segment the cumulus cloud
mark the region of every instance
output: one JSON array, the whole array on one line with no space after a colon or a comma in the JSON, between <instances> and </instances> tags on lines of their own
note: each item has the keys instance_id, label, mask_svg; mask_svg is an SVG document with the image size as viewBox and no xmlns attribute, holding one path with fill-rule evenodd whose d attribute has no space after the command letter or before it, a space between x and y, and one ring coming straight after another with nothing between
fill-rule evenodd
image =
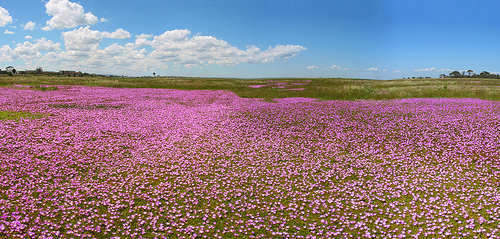
<instances>
[{"instance_id":1,"label":"cumulus cloud","mask_svg":"<svg viewBox=\"0 0 500 239\"><path fill-rule=\"evenodd\" d=\"M35 40L35 44L33 44L27 41L22 44L21 43L17 44L17 46L14 50L15 55L17 55L17 57L23 58L23 54L25 56L29 55L31 56L36 55L40 55L39 52L42 51L56 51L60 50L61 43L54 43L53 41L45 39L46 38L42 38L40 39Z\"/></svg>"},{"instance_id":2,"label":"cumulus cloud","mask_svg":"<svg viewBox=\"0 0 500 239\"><path fill-rule=\"evenodd\" d=\"M85 14L83 7L77 3L71 2L67 0L51 0L45 4L47 14L50 16L54 16L50 20L46 22L47 26L41 29L48 31L49 30L57 29L74 28L80 25L92 25L98 23L98 18L89 12Z\"/></svg>"},{"instance_id":3,"label":"cumulus cloud","mask_svg":"<svg viewBox=\"0 0 500 239\"><path fill-rule=\"evenodd\" d=\"M317 69L320 67L313 65L311 66L307 66L308 71L309 70L313 69Z\"/></svg>"},{"instance_id":4,"label":"cumulus cloud","mask_svg":"<svg viewBox=\"0 0 500 239\"><path fill-rule=\"evenodd\" d=\"M72 31L65 32L62 34L64 39L64 43L68 51L90 52L99 50L99 44L102 39L101 33L96 30L90 30L88 25L86 28L81 27Z\"/></svg>"},{"instance_id":5,"label":"cumulus cloud","mask_svg":"<svg viewBox=\"0 0 500 239\"><path fill-rule=\"evenodd\" d=\"M40 52L35 49L34 45L28 42L24 42L22 45L20 42L14 50L14 59L20 59L29 60L34 58L41 57L42 55Z\"/></svg>"},{"instance_id":6,"label":"cumulus cloud","mask_svg":"<svg viewBox=\"0 0 500 239\"><path fill-rule=\"evenodd\" d=\"M13 34L15 33L6 29L4 32L4 34Z\"/></svg>"},{"instance_id":7,"label":"cumulus cloud","mask_svg":"<svg viewBox=\"0 0 500 239\"><path fill-rule=\"evenodd\" d=\"M186 40L190 34L190 31L186 29L183 30L179 29L175 29L177 30L167 31L162 34L158 36L155 36L153 42L156 45L160 45L163 43L175 42L179 42L183 40Z\"/></svg>"},{"instance_id":8,"label":"cumulus cloud","mask_svg":"<svg viewBox=\"0 0 500 239\"><path fill-rule=\"evenodd\" d=\"M31 43L27 41L23 43L18 43L14 49L7 45L4 45L0 50L0 62L4 62L18 60L18 59L31 61L29 60L39 59L43 56L42 52L49 52L60 51L61 43L55 43L52 41L44 38L35 40L35 43Z\"/></svg>"},{"instance_id":9,"label":"cumulus cloud","mask_svg":"<svg viewBox=\"0 0 500 239\"><path fill-rule=\"evenodd\" d=\"M0 62L4 62L13 61L13 59L12 57L14 54L13 50L7 45L5 45L0 48Z\"/></svg>"},{"instance_id":10,"label":"cumulus cloud","mask_svg":"<svg viewBox=\"0 0 500 239\"><path fill-rule=\"evenodd\" d=\"M136 37L135 45L138 47L140 47L148 45L152 42L146 39L148 39L152 37L154 35L142 34L137 36Z\"/></svg>"},{"instance_id":11,"label":"cumulus cloud","mask_svg":"<svg viewBox=\"0 0 500 239\"><path fill-rule=\"evenodd\" d=\"M454 71L450 69L441 68L443 69L438 69L434 67L430 67L432 68L418 69L413 71L418 72L439 72L450 71Z\"/></svg>"},{"instance_id":12,"label":"cumulus cloud","mask_svg":"<svg viewBox=\"0 0 500 239\"><path fill-rule=\"evenodd\" d=\"M24 25L24 30L34 30L34 29L36 25L36 23L31 21L30 21Z\"/></svg>"},{"instance_id":13,"label":"cumulus cloud","mask_svg":"<svg viewBox=\"0 0 500 239\"><path fill-rule=\"evenodd\" d=\"M342 70L343 68L339 66L335 65L333 65L330 67L326 69L331 70L329 69L333 70Z\"/></svg>"},{"instance_id":14,"label":"cumulus cloud","mask_svg":"<svg viewBox=\"0 0 500 239\"><path fill-rule=\"evenodd\" d=\"M46 38L43 38L35 40L36 43L33 46L34 49L38 51L57 51L61 50L60 48L61 44L59 43L54 43L53 41L45 39Z\"/></svg>"},{"instance_id":15,"label":"cumulus cloud","mask_svg":"<svg viewBox=\"0 0 500 239\"><path fill-rule=\"evenodd\" d=\"M279 58L289 58L297 56L298 53L302 51L306 50L306 48L302 46L294 45L278 45L273 48L271 47L266 51L274 57Z\"/></svg>"},{"instance_id":16,"label":"cumulus cloud","mask_svg":"<svg viewBox=\"0 0 500 239\"><path fill-rule=\"evenodd\" d=\"M269 47L264 53L267 57L267 58L264 62L272 61L276 58L282 58L286 59L297 56L299 52L306 50L306 48L302 46L296 45L278 45L273 48L274 47Z\"/></svg>"},{"instance_id":17,"label":"cumulus cloud","mask_svg":"<svg viewBox=\"0 0 500 239\"><path fill-rule=\"evenodd\" d=\"M32 39L32 36L27 35L26 37L25 35L25 39Z\"/></svg>"},{"instance_id":18,"label":"cumulus cloud","mask_svg":"<svg viewBox=\"0 0 500 239\"><path fill-rule=\"evenodd\" d=\"M8 11L5 9L1 7L0 8L0 27L3 27L13 22L13 20Z\"/></svg>"},{"instance_id":19,"label":"cumulus cloud","mask_svg":"<svg viewBox=\"0 0 500 239\"><path fill-rule=\"evenodd\" d=\"M437 69L435 67L430 67L432 68L419 69L413 71L420 72L434 71Z\"/></svg>"},{"instance_id":20,"label":"cumulus cloud","mask_svg":"<svg viewBox=\"0 0 500 239\"><path fill-rule=\"evenodd\" d=\"M388 72L388 70L386 69L382 70L376 67L371 67L373 68L365 69L366 71L381 72Z\"/></svg>"},{"instance_id":21,"label":"cumulus cloud","mask_svg":"<svg viewBox=\"0 0 500 239\"><path fill-rule=\"evenodd\" d=\"M102 37L106 38L117 39L124 39L131 38L131 34L127 31L124 30L120 28L115 31L116 32L111 33L107 32L102 32Z\"/></svg>"},{"instance_id":22,"label":"cumulus cloud","mask_svg":"<svg viewBox=\"0 0 500 239\"><path fill-rule=\"evenodd\" d=\"M101 22L109 22L109 20L105 18L101 18L100 21Z\"/></svg>"}]
</instances>

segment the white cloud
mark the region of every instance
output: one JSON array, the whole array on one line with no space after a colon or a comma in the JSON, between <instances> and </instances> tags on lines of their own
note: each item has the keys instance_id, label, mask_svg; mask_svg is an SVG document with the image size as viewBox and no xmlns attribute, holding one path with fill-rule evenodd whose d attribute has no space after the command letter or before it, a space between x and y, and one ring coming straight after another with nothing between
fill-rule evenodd
<instances>
[{"instance_id":1,"label":"white cloud","mask_svg":"<svg viewBox=\"0 0 500 239\"><path fill-rule=\"evenodd\" d=\"M18 43L14 49L7 45L0 48L0 62L5 62L17 60L24 60L29 61L41 59L43 56L42 52L50 52L54 53L54 51L60 51L61 43L55 43L50 40L44 39L46 38L36 39L34 44L27 41L23 43Z\"/></svg>"},{"instance_id":2,"label":"white cloud","mask_svg":"<svg viewBox=\"0 0 500 239\"><path fill-rule=\"evenodd\" d=\"M380 71L378 68L374 67L370 68L365 70L372 71Z\"/></svg>"},{"instance_id":3,"label":"white cloud","mask_svg":"<svg viewBox=\"0 0 500 239\"><path fill-rule=\"evenodd\" d=\"M137 36L136 37L135 45L138 47L146 46L147 45L151 44L151 41L147 40L148 39L152 37L153 35L142 34Z\"/></svg>"},{"instance_id":4,"label":"white cloud","mask_svg":"<svg viewBox=\"0 0 500 239\"><path fill-rule=\"evenodd\" d=\"M47 26L41 29L48 31L49 30L57 29L74 28L80 25L92 25L98 23L98 18L89 12L85 14L83 7L76 3L70 2L67 0L51 0L45 4L47 14L50 16L54 16L50 20L46 22Z\"/></svg>"},{"instance_id":5,"label":"white cloud","mask_svg":"<svg viewBox=\"0 0 500 239\"><path fill-rule=\"evenodd\" d=\"M430 67L432 68L419 69L415 70L412 71L419 72L441 72L450 71L450 72L454 70L450 69L445 69L447 68L438 69L434 67Z\"/></svg>"},{"instance_id":6,"label":"white cloud","mask_svg":"<svg viewBox=\"0 0 500 239\"><path fill-rule=\"evenodd\" d=\"M153 43L157 45L161 45L162 43L177 42L184 40L186 40L190 34L190 31L186 29L182 30L178 29L170 31L165 31L162 35L156 36L154 38Z\"/></svg>"},{"instance_id":7,"label":"white cloud","mask_svg":"<svg viewBox=\"0 0 500 239\"><path fill-rule=\"evenodd\" d=\"M6 29L4 32L4 34L13 34L15 33Z\"/></svg>"},{"instance_id":8,"label":"white cloud","mask_svg":"<svg viewBox=\"0 0 500 239\"><path fill-rule=\"evenodd\" d=\"M105 18L101 18L100 21L101 22L109 22L109 20Z\"/></svg>"},{"instance_id":9,"label":"white cloud","mask_svg":"<svg viewBox=\"0 0 500 239\"><path fill-rule=\"evenodd\" d=\"M434 67L430 67L432 68L418 69L413 71L418 72L425 72L432 71L436 71L436 68Z\"/></svg>"},{"instance_id":10,"label":"white cloud","mask_svg":"<svg viewBox=\"0 0 500 239\"><path fill-rule=\"evenodd\" d=\"M313 65L312 66L308 66L307 69L309 70L313 69L317 69L320 67Z\"/></svg>"},{"instance_id":11,"label":"white cloud","mask_svg":"<svg viewBox=\"0 0 500 239\"><path fill-rule=\"evenodd\" d=\"M26 38L24 39L32 39L32 37L28 35L24 37Z\"/></svg>"},{"instance_id":12,"label":"white cloud","mask_svg":"<svg viewBox=\"0 0 500 239\"><path fill-rule=\"evenodd\" d=\"M14 54L13 50L7 45L5 45L0 48L0 62L6 62L13 61L13 59L12 57Z\"/></svg>"},{"instance_id":13,"label":"white cloud","mask_svg":"<svg viewBox=\"0 0 500 239\"><path fill-rule=\"evenodd\" d=\"M339 66L335 65L333 65L330 67L326 69L331 70L329 69L333 70L342 70L343 68Z\"/></svg>"},{"instance_id":14,"label":"white cloud","mask_svg":"<svg viewBox=\"0 0 500 239\"><path fill-rule=\"evenodd\" d=\"M24 30L34 30L34 29L36 25L36 23L31 21L30 21L24 25Z\"/></svg>"},{"instance_id":15,"label":"white cloud","mask_svg":"<svg viewBox=\"0 0 500 239\"><path fill-rule=\"evenodd\" d=\"M53 41L45 39L46 38L43 38L35 40L36 43L33 46L35 50L40 51L59 51L60 49L61 44L59 43L54 43Z\"/></svg>"},{"instance_id":16,"label":"white cloud","mask_svg":"<svg viewBox=\"0 0 500 239\"><path fill-rule=\"evenodd\" d=\"M124 39L131 38L131 34L127 31L124 30L120 28L115 31L116 32L111 33L107 32L102 32L102 37L106 38L117 39Z\"/></svg>"},{"instance_id":17,"label":"white cloud","mask_svg":"<svg viewBox=\"0 0 500 239\"><path fill-rule=\"evenodd\" d=\"M65 45L67 50L70 51L90 52L99 50L99 44L102 39L101 33L96 30L90 30L88 25L86 28L81 27L72 31L65 32L62 34L64 39Z\"/></svg>"},{"instance_id":18,"label":"white cloud","mask_svg":"<svg viewBox=\"0 0 500 239\"><path fill-rule=\"evenodd\" d=\"M14 59L18 59L29 60L42 57L42 55L41 50L42 52L55 51L59 51L60 49L61 44L59 43L54 43L53 41L45 39L46 38L43 38L35 40L36 44L33 44L27 41L22 44L21 43L17 44L17 46L13 51L13 55Z\"/></svg>"},{"instance_id":19,"label":"white cloud","mask_svg":"<svg viewBox=\"0 0 500 239\"><path fill-rule=\"evenodd\" d=\"M271 56L271 58L285 58L285 59L297 56L298 53L302 51L306 50L306 48L302 46L296 45L278 45L274 47L275 48L269 47L265 52Z\"/></svg>"},{"instance_id":20,"label":"white cloud","mask_svg":"<svg viewBox=\"0 0 500 239\"><path fill-rule=\"evenodd\" d=\"M13 22L13 20L8 11L5 9L1 7L0 8L0 27L3 27Z\"/></svg>"}]
</instances>

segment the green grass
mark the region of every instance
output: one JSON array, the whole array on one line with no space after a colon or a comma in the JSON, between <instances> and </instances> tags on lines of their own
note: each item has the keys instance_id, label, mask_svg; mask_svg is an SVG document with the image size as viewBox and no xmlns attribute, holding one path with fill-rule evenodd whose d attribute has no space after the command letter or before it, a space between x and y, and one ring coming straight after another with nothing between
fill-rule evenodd
<instances>
[{"instance_id":1,"label":"green grass","mask_svg":"<svg viewBox=\"0 0 500 239\"><path fill-rule=\"evenodd\" d=\"M0 86L11 87L16 84L30 86L35 90L59 90L58 86L50 87L40 87L40 85L72 85L95 86L123 88L156 88L190 90L228 90L244 98L262 98L267 99L297 97L315 98L321 100L345 100L368 99L376 100L410 98L477 98L491 100L500 100L500 79L480 79L472 78L454 79L450 78L438 79L371 80L361 79L311 78L255 79L201 78L166 78L162 77L152 78L120 78L86 77L40 76L19 76L0 76ZM268 85L269 81L289 83L287 88L306 88L302 90L290 90L284 91L272 86L257 88L250 88L251 85ZM290 85L290 83L309 83L306 85Z\"/></svg>"},{"instance_id":2,"label":"green grass","mask_svg":"<svg viewBox=\"0 0 500 239\"><path fill-rule=\"evenodd\" d=\"M46 86L37 85L33 86L30 86L29 89L39 91L54 91L60 89L56 86Z\"/></svg>"},{"instance_id":3,"label":"green grass","mask_svg":"<svg viewBox=\"0 0 500 239\"><path fill-rule=\"evenodd\" d=\"M0 109L0 120L14 120L16 121L22 118L41 118L45 116L42 114L34 114L29 112L17 111L1 111Z\"/></svg>"}]
</instances>

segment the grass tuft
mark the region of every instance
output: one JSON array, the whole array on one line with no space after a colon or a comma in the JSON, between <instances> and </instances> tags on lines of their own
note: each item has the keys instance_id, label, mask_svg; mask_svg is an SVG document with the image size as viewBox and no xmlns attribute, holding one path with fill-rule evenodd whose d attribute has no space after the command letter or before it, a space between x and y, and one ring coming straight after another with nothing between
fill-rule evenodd
<instances>
[{"instance_id":1,"label":"grass tuft","mask_svg":"<svg viewBox=\"0 0 500 239\"><path fill-rule=\"evenodd\" d=\"M1 111L0 109L0 120L12 120L16 121L22 118L41 118L45 116L46 115L36 113L34 114L29 112L17 111Z\"/></svg>"}]
</instances>

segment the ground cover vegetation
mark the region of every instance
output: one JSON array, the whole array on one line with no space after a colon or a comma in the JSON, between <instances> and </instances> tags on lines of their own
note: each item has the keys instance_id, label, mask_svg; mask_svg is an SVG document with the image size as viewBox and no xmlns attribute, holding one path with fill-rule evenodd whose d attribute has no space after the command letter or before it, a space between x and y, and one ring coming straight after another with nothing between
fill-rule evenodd
<instances>
[{"instance_id":1,"label":"ground cover vegetation","mask_svg":"<svg viewBox=\"0 0 500 239\"><path fill-rule=\"evenodd\" d=\"M484 78L460 78L385 80L335 79L323 79L319 78L309 79L231 79L209 78L169 78L165 77L145 78L121 78L87 77L37 76L30 76L16 75L11 77L7 76L0 76L0 86L18 87L16 85L43 86L72 85L99 86L121 88L153 88L195 90L228 90L243 98L262 98L266 99L298 97L313 98L324 100L341 100L372 99L376 100L410 98L474 98L492 100L500 100L500 79Z\"/></svg>"},{"instance_id":2,"label":"ground cover vegetation","mask_svg":"<svg viewBox=\"0 0 500 239\"><path fill-rule=\"evenodd\" d=\"M317 237L340 238L358 237L367 238L473 238L494 238L500 234L500 104L496 101L469 98L457 99L438 99L424 98L381 100L330 101L307 98L285 98L268 101L256 98L243 98L227 90L123 89L101 87L67 86L58 83L57 89L41 90L20 85L6 84L0 90L0 237L89 238L129 237L134 238L186 238L199 237L222 238L298 238ZM273 89L277 92L306 92L311 85L292 85L292 83L313 83L322 81L256 82L249 89ZM306 90L285 90L291 88L306 88ZM486 88L495 87L493 81ZM448 90L454 85L448 81Z\"/></svg>"}]
</instances>

